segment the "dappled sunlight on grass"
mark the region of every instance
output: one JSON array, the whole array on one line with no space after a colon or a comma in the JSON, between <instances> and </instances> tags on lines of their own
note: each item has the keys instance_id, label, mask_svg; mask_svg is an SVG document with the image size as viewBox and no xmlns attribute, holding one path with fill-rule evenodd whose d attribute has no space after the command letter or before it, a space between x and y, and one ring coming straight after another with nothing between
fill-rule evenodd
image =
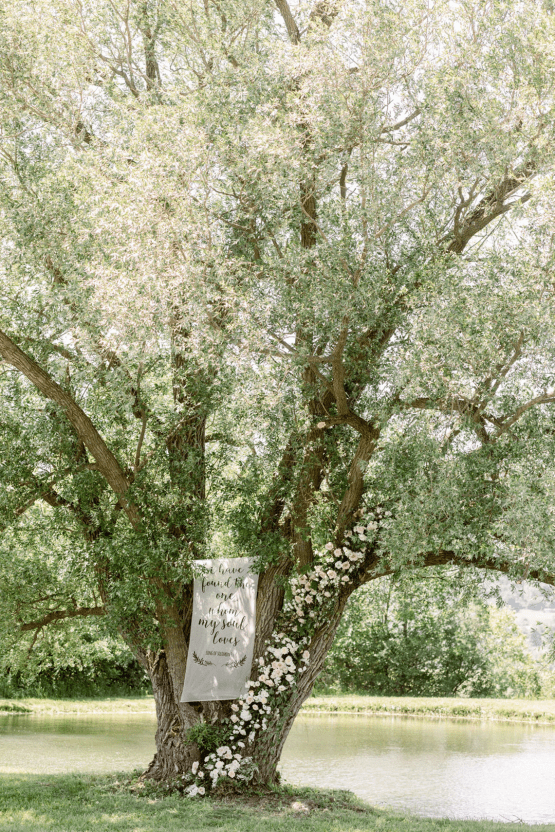
<instances>
[{"instance_id":1,"label":"dappled sunlight on grass","mask_svg":"<svg viewBox=\"0 0 555 832\"><path fill-rule=\"evenodd\" d=\"M150 788L142 795L131 792L125 782L125 775L100 777L86 776L59 776L49 777L13 775L1 778L0 795L0 832L139 832L264 832L390 832L528 832L554 832L555 825L504 824L492 822L436 820L399 815L373 808L350 796L347 792L285 788L267 792L249 788L244 796L229 794L218 799L190 800L175 794L164 795L162 789Z\"/></svg>"}]
</instances>

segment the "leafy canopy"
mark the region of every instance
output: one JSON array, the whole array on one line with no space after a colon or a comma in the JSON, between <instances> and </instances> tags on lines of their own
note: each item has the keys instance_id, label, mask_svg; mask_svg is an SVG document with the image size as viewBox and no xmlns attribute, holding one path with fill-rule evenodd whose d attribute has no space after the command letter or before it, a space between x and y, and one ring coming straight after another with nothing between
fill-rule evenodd
<instances>
[{"instance_id":1,"label":"leafy canopy","mask_svg":"<svg viewBox=\"0 0 555 832\"><path fill-rule=\"evenodd\" d=\"M315 549L333 538L338 544L360 517L380 524L369 540L360 582L381 573L436 562L475 563L548 580L553 571L555 349L553 299L554 20L549 2L388 0L338 2L117 0L15 0L0 7L0 331L0 509L4 624L16 619L31 634L53 619L105 612L140 644L157 644L163 608L185 615L193 557L234 553L258 555L261 568L294 557L302 571L311 561Z\"/></svg>"}]
</instances>

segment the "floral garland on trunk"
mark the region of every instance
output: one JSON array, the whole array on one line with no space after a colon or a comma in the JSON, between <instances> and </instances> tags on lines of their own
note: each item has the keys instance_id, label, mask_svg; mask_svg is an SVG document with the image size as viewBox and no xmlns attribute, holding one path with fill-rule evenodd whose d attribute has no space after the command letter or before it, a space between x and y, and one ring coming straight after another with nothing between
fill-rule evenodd
<instances>
[{"instance_id":1,"label":"floral garland on trunk","mask_svg":"<svg viewBox=\"0 0 555 832\"><path fill-rule=\"evenodd\" d=\"M204 795L223 778L246 782L250 781L256 773L256 766L248 752L260 731L267 732L269 725L278 723L285 698L284 694L295 682L295 677L307 671L310 661L309 645L314 632L328 621L338 590L350 581L365 554L347 546L335 548L334 543L328 542L321 553L317 553L310 570L294 577L290 582L291 597L286 599L278 624L280 629L287 629L294 637L288 636L280 631L272 636L272 640L258 661L258 675L256 679L247 681L245 693L231 706L233 713L224 723L228 730L228 742L207 755L201 764L194 762L190 773L182 777L185 782L193 780L184 792L191 797ZM345 533L351 547L369 540L378 527L378 523L374 521L365 526L356 526L353 531Z\"/></svg>"}]
</instances>

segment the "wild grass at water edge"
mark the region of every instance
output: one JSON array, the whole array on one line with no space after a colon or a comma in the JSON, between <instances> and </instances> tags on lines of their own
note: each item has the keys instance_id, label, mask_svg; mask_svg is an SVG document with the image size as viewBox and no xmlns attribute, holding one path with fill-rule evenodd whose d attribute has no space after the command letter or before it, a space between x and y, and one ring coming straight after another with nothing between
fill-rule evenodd
<instances>
[{"instance_id":1,"label":"wild grass at water edge","mask_svg":"<svg viewBox=\"0 0 555 832\"><path fill-rule=\"evenodd\" d=\"M534 700L524 699L490 699L403 697L384 697L349 694L350 695L323 695L310 697L303 705L302 713L350 713L355 714L413 716L435 718L447 718L520 722L539 724L555 724L555 699Z\"/></svg>"},{"instance_id":2,"label":"wild grass at water edge","mask_svg":"<svg viewBox=\"0 0 555 832\"><path fill-rule=\"evenodd\" d=\"M345 713L375 715L391 715L482 720L495 720L541 724L555 724L555 700L439 698L411 697L386 697L347 694L343 695L322 695L310 697L303 706L301 713ZM61 700L30 698L14 700L0 699L0 713L71 714L156 714L153 696L131 697L65 699Z\"/></svg>"}]
</instances>

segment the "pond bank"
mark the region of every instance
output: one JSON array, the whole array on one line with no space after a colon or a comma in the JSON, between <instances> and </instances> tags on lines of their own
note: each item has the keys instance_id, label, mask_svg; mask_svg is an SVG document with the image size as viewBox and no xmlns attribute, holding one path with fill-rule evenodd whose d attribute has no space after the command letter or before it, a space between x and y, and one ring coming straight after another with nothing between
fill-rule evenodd
<instances>
[{"instance_id":1,"label":"pond bank","mask_svg":"<svg viewBox=\"0 0 555 832\"><path fill-rule=\"evenodd\" d=\"M265 793L249 787L248 795L224 795L217 799L187 799L178 794L165 795L149 786L140 790L130 784L128 775L92 776L50 776L11 775L3 777L0 793L0 832L57 832L70 829L74 832L115 832L133 832L139 829L143 832L181 832L186 829L196 832L211 832L216 826L219 832L332 832L509 832L513 829L523 832L553 832L554 824L538 825L422 818L374 808L355 798L348 792L286 787Z\"/></svg>"},{"instance_id":2,"label":"pond bank","mask_svg":"<svg viewBox=\"0 0 555 832\"><path fill-rule=\"evenodd\" d=\"M519 722L538 724L555 724L555 700L492 699L381 697L358 695L326 695L309 698L303 706L302 713L350 713L374 715L402 715L435 718L446 718ZM149 713L155 714L154 699L150 696L135 698L89 699L73 699L61 700L32 698L17 700L0 700L0 713L70 714Z\"/></svg>"},{"instance_id":3,"label":"pond bank","mask_svg":"<svg viewBox=\"0 0 555 832\"><path fill-rule=\"evenodd\" d=\"M493 699L436 698L414 697L378 697L358 695L324 695L309 698L303 705L302 713L351 713L373 715L393 715L459 719L488 720L542 724L555 724L555 700Z\"/></svg>"}]
</instances>

